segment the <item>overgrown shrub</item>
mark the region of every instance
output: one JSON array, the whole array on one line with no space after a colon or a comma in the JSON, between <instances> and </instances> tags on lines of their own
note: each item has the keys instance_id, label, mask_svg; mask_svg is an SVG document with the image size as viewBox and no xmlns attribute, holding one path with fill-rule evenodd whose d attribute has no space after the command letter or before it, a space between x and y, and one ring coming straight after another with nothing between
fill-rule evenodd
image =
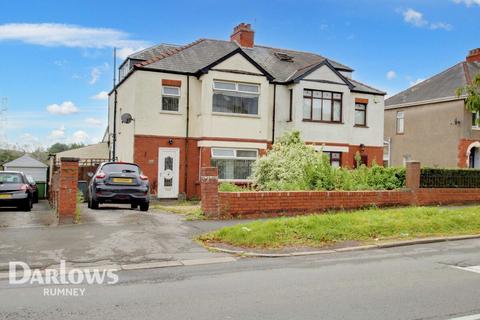
<instances>
[{"instance_id":1,"label":"overgrown shrub","mask_svg":"<svg viewBox=\"0 0 480 320\"><path fill-rule=\"evenodd\" d=\"M298 131L294 131L284 135L274 144L264 157L258 159L253 165L253 172L252 177L256 188L262 190L379 190L400 188L404 186L405 178L405 170L401 168L384 168L375 164L369 168L363 165L354 170L332 167L327 158L322 152L318 152L311 146L305 144L302 140Z\"/></svg>"},{"instance_id":2,"label":"overgrown shrub","mask_svg":"<svg viewBox=\"0 0 480 320\"><path fill-rule=\"evenodd\" d=\"M218 188L220 192L240 192L251 191L249 188L236 185L232 183L228 183L224 182L222 184L221 182Z\"/></svg>"}]
</instances>

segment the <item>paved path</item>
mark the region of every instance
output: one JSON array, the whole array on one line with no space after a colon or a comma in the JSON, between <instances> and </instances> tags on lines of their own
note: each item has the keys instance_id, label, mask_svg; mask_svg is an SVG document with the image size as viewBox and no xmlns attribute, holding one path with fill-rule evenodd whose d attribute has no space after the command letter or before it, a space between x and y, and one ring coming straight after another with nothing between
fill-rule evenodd
<instances>
[{"instance_id":1,"label":"paved path","mask_svg":"<svg viewBox=\"0 0 480 320\"><path fill-rule=\"evenodd\" d=\"M71 225L51 227L14 228L0 228L0 270L7 268L9 261L24 261L33 267L39 267L58 263L59 259L64 259L74 264L102 264L117 263L121 264L176 260L197 259L226 256L225 254L212 253L202 247L192 240L195 234L201 233L202 228L198 228L191 223L186 222L182 216L152 210L146 213L131 209L127 206L104 206L99 210L91 210L82 205L82 223L78 225ZM17 213L6 213L11 216Z\"/></svg>"},{"instance_id":2,"label":"paved path","mask_svg":"<svg viewBox=\"0 0 480 320\"><path fill-rule=\"evenodd\" d=\"M32 286L14 287L0 280L0 319L99 319L103 320L144 319L242 319L289 319L366 319L370 320L451 319L480 313L480 274L472 271L468 267L480 265L480 240L461 241L357 252L341 253L325 256L266 259L243 259L236 262L210 265L147 270L125 271L119 273L120 282L115 285L79 286L86 290L84 297L43 297L43 288L66 288L55 286Z\"/></svg>"}]
</instances>

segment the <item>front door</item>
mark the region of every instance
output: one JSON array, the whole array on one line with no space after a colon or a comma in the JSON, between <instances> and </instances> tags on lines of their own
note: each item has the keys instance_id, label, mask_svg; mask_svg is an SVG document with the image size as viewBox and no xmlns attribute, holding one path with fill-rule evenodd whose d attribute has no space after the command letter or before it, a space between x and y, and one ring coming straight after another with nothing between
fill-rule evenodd
<instances>
[{"instance_id":1,"label":"front door","mask_svg":"<svg viewBox=\"0 0 480 320\"><path fill-rule=\"evenodd\" d=\"M179 148L159 148L159 154L158 187L158 198L177 198L179 191Z\"/></svg>"}]
</instances>

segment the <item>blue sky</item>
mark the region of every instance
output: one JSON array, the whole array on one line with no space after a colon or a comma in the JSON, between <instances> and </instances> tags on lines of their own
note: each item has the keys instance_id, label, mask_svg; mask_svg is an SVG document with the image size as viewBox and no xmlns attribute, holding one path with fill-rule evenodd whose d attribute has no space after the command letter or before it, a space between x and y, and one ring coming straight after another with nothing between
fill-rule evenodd
<instances>
[{"instance_id":1,"label":"blue sky","mask_svg":"<svg viewBox=\"0 0 480 320\"><path fill-rule=\"evenodd\" d=\"M371 0L343 1L326 0L322 1L261 1L243 0L239 2L217 1L118 1L48 1L17 1L0 1L0 97L8 97L7 103L5 139L0 131L0 144L8 143L26 147L47 146L57 141L93 143L101 139L105 129L107 113L105 93L111 89L113 68L112 47L119 47L119 62L128 53L153 44L162 43L186 44L200 38L228 39L233 27L240 22L251 23L255 31L255 42L259 44L315 52L348 65L355 69L354 78L394 94L462 60L469 50L480 46L480 0L447 0L375 1Z\"/></svg>"}]
</instances>

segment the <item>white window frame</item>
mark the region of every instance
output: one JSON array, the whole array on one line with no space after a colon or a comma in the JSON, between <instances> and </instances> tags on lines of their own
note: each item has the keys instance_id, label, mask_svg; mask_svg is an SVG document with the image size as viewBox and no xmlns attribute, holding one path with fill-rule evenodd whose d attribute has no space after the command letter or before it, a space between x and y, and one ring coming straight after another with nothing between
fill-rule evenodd
<instances>
[{"instance_id":1,"label":"white window frame","mask_svg":"<svg viewBox=\"0 0 480 320\"><path fill-rule=\"evenodd\" d=\"M162 112L173 113L179 113L180 111L180 104L181 88L176 86L174 86L162 85L162 103L161 110ZM178 98L178 109L177 111L171 110L167 110L163 109L163 99L164 95L166 97L174 97ZM165 88L176 89L178 90L178 94L174 94L168 93L165 92Z\"/></svg>"},{"instance_id":2,"label":"white window frame","mask_svg":"<svg viewBox=\"0 0 480 320\"><path fill-rule=\"evenodd\" d=\"M212 147L211 150L211 159L222 159L243 160L254 160L258 159L258 155L259 155L258 149L232 148L228 148ZM215 150L232 150L234 155L232 156L215 156L214 153ZM238 151L254 151L255 153L255 157L245 157L237 156ZM219 181L228 182L248 182L252 180L248 179L219 179Z\"/></svg>"},{"instance_id":3,"label":"white window frame","mask_svg":"<svg viewBox=\"0 0 480 320\"><path fill-rule=\"evenodd\" d=\"M397 111L396 116L396 125L395 123L396 129L396 134L404 134L405 132L405 115L404 111ZM402 131L399 130L399 120L402 120Z\"/></svg>"},{"instance_id":4,"label":"white window frame","mask_svg":"<svg viewBox=\"0 0 480 320\"><path fill-rule=\"evenodd\" d=\"M472 129L479 130L480 130L480 127L478 123L478 120L480 116L480 112L472 112L472 118L474 113L475 115L476 113L477 120L477 124L473 125L475 124L472 124Z\"/></svg>"},{"instance_id":5,"label":"white window frame","mask_svg":"<svg viewBox=\"0 0 480 320\"><path fill-rule=\"evenodd\" d=\"M239 82L219 80L213 80L213 87L212 100L214 92L233 92L253 95L259 97L260 95L260 84L243 82ZM228 112L213 111L213 104L212 107L212 113L217 114L233 116L254 117L258 117L260 114L260 99L258 99L257 112L256 114L248 114ZM232 85L236 85L234 90L221 88L216 88L216 83L223 83ZM240 90L238 85L244 85L253 86L257 88L257 92L248 91Z\"/></svg>"}]
</instances>

